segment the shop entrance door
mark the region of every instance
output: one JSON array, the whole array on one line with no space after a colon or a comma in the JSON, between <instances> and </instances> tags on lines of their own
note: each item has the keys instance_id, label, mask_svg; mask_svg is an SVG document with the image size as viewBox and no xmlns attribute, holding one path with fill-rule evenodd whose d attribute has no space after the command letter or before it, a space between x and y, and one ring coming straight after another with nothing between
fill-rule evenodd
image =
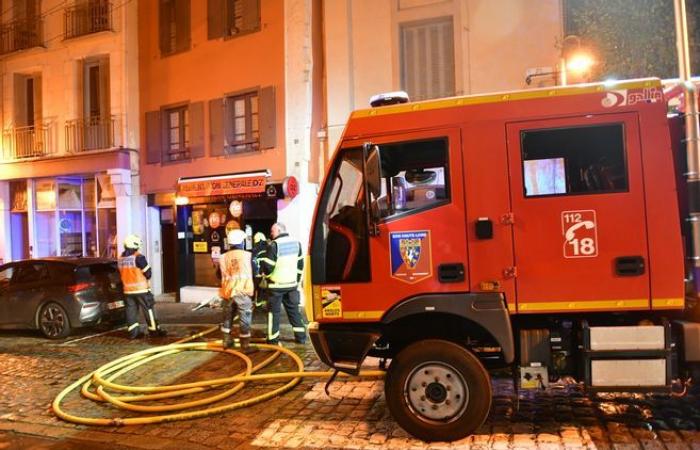
<instances>
[{"instance_id":1,"label":"shop entrance door","mask_svg":"<svg viewBox=\"0 0 700 450\"><path fill-rule=\"evenodd\" d=\"M162 256L163 272L163 289L164 293L169 293L176 292L178 288L177 277L177 251L176 247L177 239L176 225L173 223L163 223L161 227Z\"/></svg>"},{"instance_id":2,"label":"shop entrance door","mask_svg":"<svg viewBox=\"0 0 700 450\"><path fill-rule=\"evenodd\" d=\"M11 213L11 231L12 241L11 246L12 260L14 261L26 259L30 258L30 252L28 226L28 219L26 211L19 213Z\"/></svg>"}]
</instances>

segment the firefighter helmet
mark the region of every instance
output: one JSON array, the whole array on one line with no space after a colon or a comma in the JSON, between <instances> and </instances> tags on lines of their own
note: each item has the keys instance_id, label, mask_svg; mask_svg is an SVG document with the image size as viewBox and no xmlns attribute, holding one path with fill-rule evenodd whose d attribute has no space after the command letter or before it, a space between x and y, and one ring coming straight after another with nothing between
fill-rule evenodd
<instances>
[{"instance_id":1,"label":"firefighter helmet","mask_svg":"<svg viewBox=\"0 0 700 450\"><path fill-rule=\"evenodd\" d=\"M235 229L228 232L227 236L228 244L231 245L239 245L243 243L247 237L244 231L239 229Z\"/></svg>"},{"instance_id":2,"label":"firefighter helmet","mask_svg":"<svg viewBox=\"0 0 700 450\"><path fill-rule=\"evenodd\" d=\"M130 234L125 238L124 245L125 248L130 249L136 250L140 249L142 245L142 241L140 237L138 235L134 234Z\"/></svg>"},{"instance_id":3,"label":"firefighter helmet","mask_svg":"<svg viewBox=\"0 0 700 450\"><path fill-rule=\"evenodd\" d=\"M262 241L266 241L267 239L264 233L260 232L256 232L258 233L255 233L253 240L255 244L256 244Z\"/></svg>"}]
</instances>

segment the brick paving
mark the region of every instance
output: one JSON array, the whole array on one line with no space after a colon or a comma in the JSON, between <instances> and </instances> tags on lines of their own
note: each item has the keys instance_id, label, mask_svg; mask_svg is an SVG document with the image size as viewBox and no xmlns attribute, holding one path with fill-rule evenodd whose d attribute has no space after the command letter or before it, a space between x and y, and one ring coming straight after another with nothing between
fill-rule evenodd
<instances>
[{"instance_id":1,"label":"brick paving","mask_svg":"<svg viewBox=\"0 0 700 450\"><path fill-rule=\"evenodd\" d=\"M494 378L495 397L489 419L475 435L459 442L426 444L411 438L392 421L385 406L382 381L340 379L331 386L331 397L325 395L322 382L307 379L289 393L252 407L195 420L132 427L92 427L70 424L57 419L50 410L51 400L68 384L114 358L152 346L165 344L203 329L205 324L218 321L218 313L206 310L190 313L188 305L158 304L159 311L171 335L165 338L133 342L127 340L123 329L92 337L107 330L83 330L63 341L48 341L31 332L0 332L0 448L78 449L82 448L149 449L237 449L270 448L331 449L383 449L410 448L493 450L700 450L700 396L697 392L682 398L632 394L586 396L575 386L563 386L543 392L521 391L518 408L510 379ZM142 384L184 382L229 375L240 371L242 365L229 355L203 352L188 352L167 357L125 376L124 381ZM130 416L108 406L87 401L74 392L63 406L69 412L96 417ZM228 403L256 395L282 385L276 381L250 385ZM310 370L322 368L311 347L286 344L300 354ZM267 370L274 371L290 367L290 362L280 359ZM282 332L291 338L291 331L287 326ZM257 354L254 361L262 360L263 354Z\"/></svg>"}]
</instances>

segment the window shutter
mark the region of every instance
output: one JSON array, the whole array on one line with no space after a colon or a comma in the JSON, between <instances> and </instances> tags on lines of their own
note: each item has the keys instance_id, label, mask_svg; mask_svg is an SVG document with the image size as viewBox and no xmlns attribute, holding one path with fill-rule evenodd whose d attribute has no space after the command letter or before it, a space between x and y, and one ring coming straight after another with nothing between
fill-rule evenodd
<instances>
[{"instance_id":1,"label":"window shutter","mask_svg":"<svg viewBox=\"0 0 700 450\"><path fill-rule=\"evenodd\" d=\"M110 98L110 64L109 55L101 58L99 62L100 84L100 112L103 120L109 119L111 115Z\"/></svg>"},{"instance_id":2,"label":"window shutter","mask_svg":"<svg viewBox=\"0 0 700 450\"><path fill-rule=\"evenodd\" d=\"M191 32L190 29L190 0L175 0L176 20L176 47L175 51L178 52L186 51L190 49Z\"/></svg>"},{"instance_id":3,"label":"window shutter","mask_svg":"<svg viewBox=\"0 0 700 450\"><path fill-rule=\"evenodd\" d=\"M208 38L209 40L223 37L225 33L226 12L225 9L225 0L208 0L207 7Z\"/></svg>"},{"instance_id":4,"label":"window shutter","mask_svg":"<svg viewBox=\"0 0 700 450\"><path fill-rule=\"evenodd\" d=\"M421 100L454 95L455 89L454 43L452 18L448 17L424 23L401 25L401 80L402 88L408 92L412 99Z\"/></svg>"},{"instance_id":5,"label":"window shutter","mask_svg":"<svg viewBox=\"0 0 700 450\"><path fill-rule=\"evenodd\" d=\"M276 112L275 89L272 85L261 89L259 99L259 120L260 148L265 149L274 148L276 145Z\"/></svg>"},{"instance_id":6,"label":"window shutter","mask_svg":"<svg viewBox=\"0 0 700 450\"><path fill-rule=\"evenodd\" d=\"M229 97L224 99L223 104L223 126L224 148L224 153L228 154L232 152L231 144L235 142L234 113L234 103L233 98Z\"/></svg>"},{"instance_id":7,"label":"window shutter","mask_svg":"<svg viewBox=\"0 0 700 450\"><path fill-rule=\"evenodd\" d=\"M224 131L223 127L224 115L224 100L221 98L209 100L210 138L210 156L221 156L225 154L224 147Z\"/></svg>"},{"instance_id":8,"label":"window shutter","mask_svg":"<svg viewBox=\"0 0 700 450\"><path fill-rule=\"evenodd\" d=\"M166 0L159 0L159 46L161 54L165 55L171 53L168 36L168 16L169 2Z\"/></svg>"},{"instance_id":9,"label":"window shutter","mask_svg":"<svg viewBox=\"0 0 700 450\"><path fill-rule=\"evenodd\" d=\"M42 74L37 74L32 77L33 79L34 115L34 120L35 126L40 126L43 122L43 113L42 108L43 104L42 99Z\"/></svg>"},{"instance_id":10,"label":"window shutter","mask_svg":"<svg viewBox=\"0 0 700 450\"><path fill-rule=\"evenodd\" d=\"M241 32L251 32L260 30L260 4L259 0L240 0L243 2L242 15L242 28Z\"/></svg>"},{"instance_id":11,"label":"window shutter","mask_svg":"<svg viewBox=\"0 0 700 450\"><path fill-rule=\"evenodd\" d=\"M204 135L204 102L197 102L189 105L189 136L190 156L192 159L204 157L205 156Z\"/></svg>"},{"instance_id":12,"label":"window shutter","mask_svg":"<svg viewBox=\"0 0 700 450\"><path fill-rule=\"evenodd\" d=\"M14 82L14 117L15 127L20 127L27 126L27 117L26 76L19 74L14 74L13 80Z\"/></svg>"},{"instance_id":13,"label":"window shutter","mask_svg":"<svg viewBox=\"0 0 700 450\"><path fill-rule=\"evenodd\" d=\"M151 111L146 113L146 162L149 164L156 164L161 162L162 147L161 111Z\"/></svg>"}]
</instances>

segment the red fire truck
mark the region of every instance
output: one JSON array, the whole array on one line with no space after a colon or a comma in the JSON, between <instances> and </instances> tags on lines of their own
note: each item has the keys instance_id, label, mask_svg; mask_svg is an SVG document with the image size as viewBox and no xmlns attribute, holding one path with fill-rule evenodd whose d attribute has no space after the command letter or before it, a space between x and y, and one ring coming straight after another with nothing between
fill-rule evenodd
<instances>
[{"instance_id":1,"label":"red fire truck","mask_svg":"<svg viewBox=\"0 0 700 450\"><path fill-rule=\"evenodd\" d=\"M314 319L309 330L316 351L327 366L356 374L368 354L388 362L385 389L387 405L396 420L405 430L424 440L454 440L472 433L486 419L491 403L490 369L511 367L520 387L543 388L562 376L575 376L589 391L672 391L676 380L687 380L700 364L700 315L691 292L692 272L683 259L691 250L688 216L682 117L670 115L660 80L646 79L606 84L594 84L452 98L413 103L396 94L377 98L378 107L352 113L324 182L316 210L310 245Z\"/></svg>"}]
</instances>

